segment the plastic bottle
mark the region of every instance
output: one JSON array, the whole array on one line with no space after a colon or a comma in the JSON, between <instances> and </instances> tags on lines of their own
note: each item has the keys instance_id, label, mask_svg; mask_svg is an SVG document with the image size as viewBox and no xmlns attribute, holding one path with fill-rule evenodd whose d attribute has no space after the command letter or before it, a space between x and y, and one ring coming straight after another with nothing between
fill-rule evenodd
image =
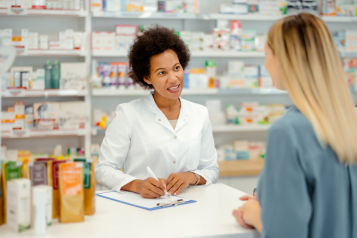
<instances>
[{"instance_id":1,"label":"plastic bottle","mask_svg":"<svg viewBox=\"0 0 357 238\"><path fill-rule=\"evenodd\" d=\"M46 61L48 62L44 65L45 77L45 89L51 89L51 84L52 70L52 66L50 61Z\"/></svg>"},{"instance_id":2,"label":"plastic bottle","mask_svg":"<svg viewBox=\"0 0 357 238\"><path fill-rule=\"evenodd\" d=\"M51 84L51 88L55 89L59 89L60 85L60 65L58 61L55 61L55 62L52 67L52 71Z\"/></svg>"}]
</instances>

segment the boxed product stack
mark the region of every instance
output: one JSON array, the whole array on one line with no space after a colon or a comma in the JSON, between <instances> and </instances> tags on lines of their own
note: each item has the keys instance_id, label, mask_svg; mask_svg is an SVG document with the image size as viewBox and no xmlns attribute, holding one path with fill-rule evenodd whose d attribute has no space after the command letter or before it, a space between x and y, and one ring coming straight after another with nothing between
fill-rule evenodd
<instances>
[{"instance_id":1,"label":"boxed product stack","mask_svg":"<svg viewBox=\"0 0 357 238\"><path fill-rule=\"evenodd\" d=\"M199 0L122 0L118 1L110 0L92 0L91 3L91 10L94 12L102 11L111 12L154 12L177 13L199 13Z\"/></svg>"},{"instance_id":2,"label":"boxed product stack","mask_svg":"<svg viewBox=\"0 0 357 238\"><path fill-rule=\"evenodd\" d=\"M15 48L24 50L28 49L33 50L37 49L46 50L48 49L53 50L85 50L86 38L86 34L83 32L76 32L72 29L68 29L59 33L58 40L53 40L54 37L47 35L41 35L37 32L31 32L27 29L21 29L21 35L14 35L12 29L0 29L0 46L14 46Z\"/></svg>"},{"instance_id":3,"label":"boxed product stack","mask_svg":"<svg viewBox=\"0 0 357 238\"><path fill-rule=\"evenodd\" d=\"M99 62L99 64L96 60L92 60L92 79L91 83L93 88L121 89L134 89L134 85L132 80L127 77L128 64L124 62Z\"/></svg>"},{"instance_id":4,"label":"boxed product stack","mask_svg":"<svg viewBox=\"0 0 357 238\"><path fill-rule=\"evenodd\" d=\"M131 46L134 42L137 32L137 26L133 25L116 25L116 40L115 47L117 51L122 51L126 52Z\"/></svg>"},{"instance_id":5,"label":"boxed product stack","mask_svg":"<svg viewBox=\"0 0 357 238\"><path fill-rule=\"evenodd\" d=\"M357 31L347 30L346 31L342 31L333 33L333 39L336 46L339 52L357 52Z\"/></svg>"},{"instance_id":6,"label":"boxed product stack","mask_svg":"<svg viewBox=\"0 0 357 238\"><path fill-rule=\"evenodd\" d=\"M100 109L93 109L93 113L92 114L93 116L93 120L92 127L96 129L106 129L114 119L115 117L115 112L113 111L107 112Z\"/></svg>"},{"instance_id":7,"label":"boxed product stack","mask_svg":"<svg viewBox=\"0 0 357 238\"><path fill-rule=\"evenodd\" d=\"M357 88L357 83L356 85L357 79L357 58L346 58L344 59L343 60L343 67L346 79L347 82L349 86L355 85L356 90Z\"/></svg>"},{"instance_id":8,"label":"boxed product stack","mask_svg":"<svg viewBox=\"0 0 357 238\"><path fill-rule=\"evenodd\" d=\"M232 4L221 4L220 7L220 13L223 14L239 14L243 15L248 14L275 15L283 15L287 14L288 4L285 0L272 1L268 0L232 0Z\"/></svg>"},{"instance_id":9,"label":"boxed product stack","mask_svg":"<svg viewBox=\"0 0 357 238\"><path fill-rule=\"evenodd\" d=\"M13 131L36 130L56 130L60 129L67 130L79 130L84 129L87 118L85 103L83 102L50 102L34 103L33 106L29 106L25 108L24 102L15 102L14 107L8 107L6 112L2 110L1 131Z\"/></svg>"},{"instance_id":10,"label":"boxed product stack","mask_svg":"<svg viewBox=\"0 0 357 238\"><path fill-rule=\"evenodd\" d=\"M229 144L223 145L218 148L217 149L218 161L223 161L244 160L253 159L264 158L265 154L265 146L266 148L265 142L251 142L243 140L241 141L236 141L232 144Z\"/></svg>"},{"instance_id":11,"label":"boxed product stack","mask_svg":"<svg viewBox=\"0 0 357 238\"><path fill-rule=\"evenodd\" d=\"M239 110L236 109L234 105L230 104L226 104L226 125L240 125L242 126L247 125L263 125L270 124L274 122L285 113L285 106L280 104L260 105L256 102L243 102Z\"/></svg>"},{"instance_id":12,"label":"boxed product stack","mask_svg":"<svg viewBox=\"0 0 357 238\"><path fill-rule=\"evenodd\" d=\"M357 16L357 1L355 0L348 1L341 0L337 1L331 0L321 0L320 5L321 3L321 15L328 16Z\"/></svg>"},{"instance_id":13,"label":"boxed product stack","mask_svg":"<svg viewBox=\"0 0 357 238\"><path fill-rule=\"evenodd\" d=\"M40 9L45 9L72 10L84 10L84 0L32 0L29 4L25 5L28 6L25 8ZM28 2L26 1L21 1L24 2Z\"/></svg>"}]
</instances>

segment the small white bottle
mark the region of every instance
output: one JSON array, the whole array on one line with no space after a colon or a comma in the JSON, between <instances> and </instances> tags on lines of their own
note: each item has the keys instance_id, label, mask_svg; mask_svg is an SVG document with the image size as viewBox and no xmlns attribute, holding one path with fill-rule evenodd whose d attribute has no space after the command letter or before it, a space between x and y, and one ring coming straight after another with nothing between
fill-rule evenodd
<instances>
[{"instance_id":1,"label":"small white bottle","mask_svg":"<svg viewBox=\"0 0 357 238\"><path fill-rule=\"evenodd\" d=\"M38 186L34 186L32 190L32 197L33 219L33 226L35 234L36 235L43 235L47 233L48 217L47 219L48 213L48 208L49 210L48 203L48 186L42 185Z\"/></svg>"}]
</instances>

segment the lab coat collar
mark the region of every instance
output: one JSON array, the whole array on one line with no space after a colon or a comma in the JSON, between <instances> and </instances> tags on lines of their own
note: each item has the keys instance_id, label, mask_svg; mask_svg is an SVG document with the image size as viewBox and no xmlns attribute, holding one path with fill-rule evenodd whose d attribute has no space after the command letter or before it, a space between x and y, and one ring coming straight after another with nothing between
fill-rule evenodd
<instances>
[{"instance_id":1,"label":"lab coat collar","mask_svg":"<svg viewBox=\"0 0 357 238\"><path fill-rule=\"evenodd\" d=\"M187 102L180 97L179 98L181 102L181 106L180 113L177 124L176 123L175 131L172 127L170 123L166 117L158 107L153 97L153 90L147 97L148 105L149 109L152 113L156 115L155 120L158 123L162 125L174 133L178 132L178 130L182 128L184 125L188 123L188 108Z\"/></svg>"}]
</instances>

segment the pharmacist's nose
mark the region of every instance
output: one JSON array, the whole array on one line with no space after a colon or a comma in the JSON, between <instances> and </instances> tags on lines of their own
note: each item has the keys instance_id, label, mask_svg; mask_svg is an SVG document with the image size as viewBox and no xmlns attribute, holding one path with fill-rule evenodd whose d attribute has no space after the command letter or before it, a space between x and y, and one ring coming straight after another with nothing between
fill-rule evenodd
<instances>
[{"instance_id":1,"label":"pharmacist's nose","mask_svg":"<svg viewBox=\"0 0 357 238\"><path fill-rule=\"evenodd\" d=\"M178 78L174 71L169 71L168 76L168 81L171 82L175 82L179 79Z\"/></svg>"}]
</instances>

